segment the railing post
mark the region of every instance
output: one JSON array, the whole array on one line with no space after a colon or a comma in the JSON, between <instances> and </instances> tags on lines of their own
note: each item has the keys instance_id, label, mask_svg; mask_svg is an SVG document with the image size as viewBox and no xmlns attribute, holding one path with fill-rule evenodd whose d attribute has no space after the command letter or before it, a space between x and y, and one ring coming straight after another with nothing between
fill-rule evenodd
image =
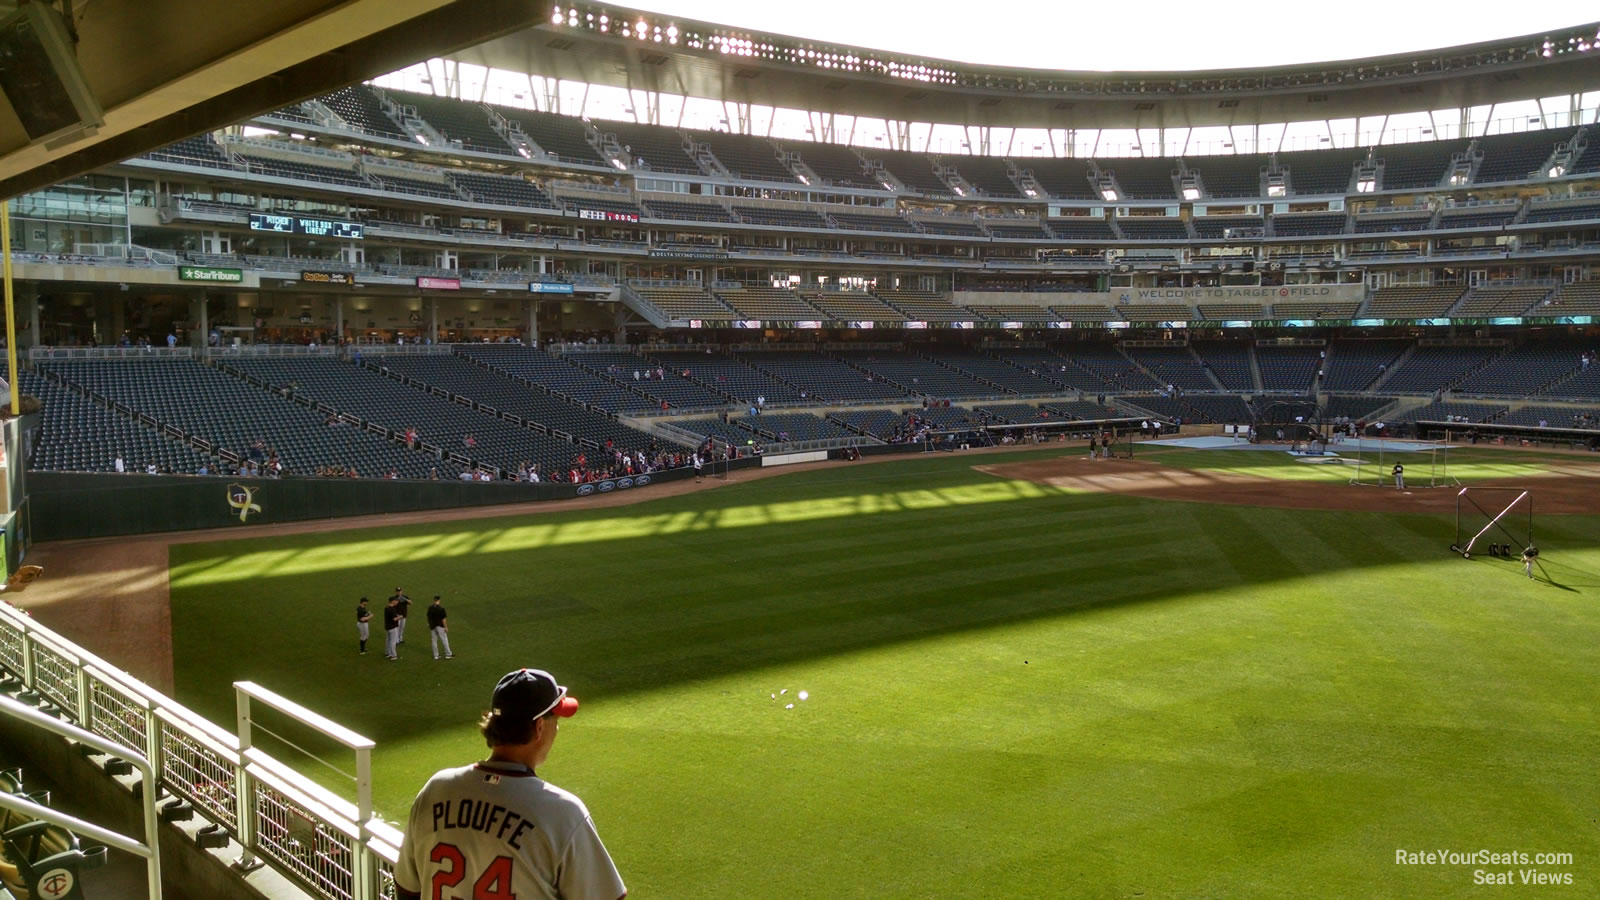
<instances>
[{"instance_id":1,"label":"railing post","mask_svg":"<svg viewBox=\"0 0 1600 900\"><path fill-rule=\"evenodd\" d=\"M30 691L35 690L36 678L36 669L34 661L34 642L31 629L25 629L21 631L22 641L23 679L24 684Z\"/></svg>"},{"instance_id":2,"label":"railing post","mask_svg":"<svg viewBox=\"0 0 1600 900\"><path fill-rule=\"evenodd\" d=\"M92 730L90 692L89 676L81 661L77 661L74 666L77 700L76 721L86 729Z\"/></svg>"},{"instance_id":3,"label":"railing post","mask_svg":"<svg viewBox=\"0 0 1600 900\"><path fill-rule=\"evenodd\" d=\"M236 816L238 828L238 840L241 845L241 855L236 865L245 870L255 865L254 853L256 840L255 803L253 780L248 771L246 757L251 745L251 729L249 724L250 698L242 692L236 692L237 732L240 744L234 768Z\"/></svg>"},{"instance_id":4,"label":"railing post","mask_svg":"<svg viewBox=\"0 0 1600 900\"><path fill-rule=\"evenodd\" d=\"M159 784L165 771L164 732L164 724L158 715L154 704L146 704L144 711L146 745L144 749Z\"/></svg>"}]
</instances>

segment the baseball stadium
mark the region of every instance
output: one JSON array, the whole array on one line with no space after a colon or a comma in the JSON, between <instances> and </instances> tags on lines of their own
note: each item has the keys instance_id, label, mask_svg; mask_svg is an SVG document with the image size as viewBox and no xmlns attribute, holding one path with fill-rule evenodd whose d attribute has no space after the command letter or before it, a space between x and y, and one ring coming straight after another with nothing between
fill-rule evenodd
<instances>
[{"instance_id":1,"label":"baseball stadium","mask_svg":"<svg viewBox=\"0 0 1600 900\"><path fill-rule=\"evenodd\" d=\"M1015 2L951 11L902 5L657 3L644 10L576 0L294 0L237 10L195 0L26 0L0 3L0 227L8 366L0 425L0 900L639 898L1600 897L1600 25L1580 10L1266 8L1203 25L1188 6L1136 3L1102 13Z\"/></svg>"}]
</instances>

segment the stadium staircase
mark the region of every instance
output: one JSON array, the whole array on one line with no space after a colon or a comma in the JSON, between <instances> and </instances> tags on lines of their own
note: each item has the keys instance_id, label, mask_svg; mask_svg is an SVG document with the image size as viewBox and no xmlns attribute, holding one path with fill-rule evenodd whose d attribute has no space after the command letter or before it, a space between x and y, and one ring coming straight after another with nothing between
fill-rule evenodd
<instances>
[{"instance_id":1,"label":"stadium staircase","mask_svg":"<svg viewBox=\"0 0 1600 900\"><path fill-rule=\"evenodd\" d=\"M926 353L918 353L917 355L943 368L959 374L995 389L996 393L1020 395L1018 391L1011 389L971 371L967 370Z\"/></svg>"},{"instance_id":2,"label":"stadium staircase","mask_svg":"<svg viewBox=\"0 0 1600 900\"><path fill-rule=\"evenodd\" d=\"M1256 355L1254 344L1249 345L1247 354L1254 392L1259 393L1264 391L1264 379L1262 375L1258 356Z\"/></svg>"},{"instance_id":3,"label":"stadium staircase","mask_svg":"<svg viewBox=\"0 0 1600 900\"><path fill-rule=\"evenodd\" d=\"M882 383L888 384L902 391L909 396L925 396L927 392L920 390L912 390L912 386L908 385L887 377L849 360L832 351L826 351L824 355Z\"/></svg>"},{"instance_id":4,"label":"stadium staircase","mask_svg":"<svg viewBox=\"0 0 1600 900\"><path fill-rule=\"evenodd\" d=\"M1216 391L1223 393L1228 392L1215 373L1195 349L1191 343L1185 347L1189 354L1200 368L1204 372ZM1252 363L1252 371L1253 377L1257 375L1258 371L1255 365L1253 347L1250 356ZM1261 384L1258 377L1255 384Z\"/></svg>"},{"instance_id":5,"label":"stadium staircase","mask_svg":"<svg viewBox=\"0 0 1600 900\"><path fill-rule=\"evenodd\" d=\"M619 297L626 307L657 328L664 329L670 327L671 317L653 303L640 294L625 282L619 282Z\"/></svg>"},{"instance_id":6,"label":"stadium staircase","mask_svg":"<svg viewBox=\"0 0 1600 900\"><path fill-rule=\"evenodd\" d=\"M1366 386L1363 392L1372 393L1382 393L1382 387L1412 356L1418 345L1413 342L1379 375L1377 379Z\"/></svg>"},{"instance_id":7,"label":"stadium staircase","mask_svg":"<svg viewBox=\"0 0 1600 900\"><path fill-rule=\"evenodd\" d=\"M651 401L653 407L659 400L637 386L629 380L611 374L592 365L587 365L581 361L583 354L566 354L562 357L569 363L587 374L599 379L625 391ZM640 356L638 361L642 364L647 361Z\"/></svg>"},{"instance_id":8,"label":"stadium staircase","mask_svg":"<svg viewBox=\"0 0 1600 900\"><path fill-rule=\"evenodd\" d=\"M1119 342L1115 348L1118 354L1128 361L1130 366L1159 385L1163 388L1169 383L1167 379L1152 371L1126 351Z\"/></svg>"},{"instance_id":9,"label":"stadium staircase","mask_svg":"<svg viewBox=\"0 0 1600 900\"><path fill-rule=\"evenodd\" d=\"M935 163L934 168L935 175L955 192L957 196L968 197L978 196L982 193L962 177L956 167Z\"/></svg>"},{"instance_id":10,"label":"stadium staircase","mask_svg":"<svg viewBox=\"0 0 1600 900\"><path fill-rule=\"evenodd\" d=\"M491 107L486 107L490 125L508 144L529 159L538 159L544 157L544 151L525 132L519 122L513 122Z\"/></svg>"},{"instance_id":11,"label":"stadium staircase","mask_svg":"<svg viewBox=\"0 0 1600 900\"><path fill-rule=\"evenodd\" d=\"M708 143L691 142L691 155L702 169L712 176L733 179L735 177L724 163L716 156Z\"/></svg>"},{"instance_id":12,"label":"stadium staircase","mask_svg":"<svg viewBox=\"0 0 1600 900\"><path fill-rule=\"evenodd\" d=\"M1439 386L1438 391L1447 397L1459 385L1468 378L1484 370L1499 361L1514 349L1517 345L1510 341L1497 352L1477 365L1457 373L1448 380Z\"/></svg>"},{"instance_id":13,"label":"stadium staircase","mask_svg":"<svg viewBox=\"0 0 1600 900\"><path fill-rule=\"evenodd\" d=\"M215 453L182 436L177 430L160 426L152 415L141 414L130 407L55 373L28 366L20 373L20 388L40 399L44 425L35 434L29 466L54 470L56 462L70 463L68 470L111 471L114 457L122 456L130 472L152 460L170 465L178 472L180 463L219 460ZM114 445L104 445L108 438Z\"/></svg>"},{"instance_id":14,"label":"stadium staircase","mask_svg":"<svg viewBox=\"0 0 1600 900\"><path fill-rule=\"evenodd\" d=\"M305 396L293 387L276 387L267 380L222 361L208 360L205 364L222 373L269 394L313 409L318 413L337 416L340 420L376 435L379 439L405 449L403 437L404 425L398 431L388 423L375 422L364 416L319 399ZM419 441L419 449L414 451L430 457L436 456L442 460L450 456L449 452ZM457 459L458 464L465 461Z\"/></svg>"},{"instance_id":15,"label":"stadium staircase","mask_svg":"<svg viewBox=\"0 0 1600 900\"><path fill-rule=\"evenodd\" d=\"M1017 370L1050 383L1065 393L1074 394L1078 393L1077 389L1067 384L1057 377L1060 373L1053 369L1048 365L1039 367L1036 374L1034 368L1013 359L999 356L991 352L986 351L988 356ZM1056 365L1069 365L1081 371L1081 367L1062 357L1055 355Z\"/></svg>"},{"instance_id":16,"label":"stadium staircase","mask_svg":"<svg viewBox=\"0 0 1600 900\"><path fill-rule=\"evenodd\" d=\"M403 106L390 99L379 89L375 88L385 109L414 140L418 140L426 146L443 148L451 146L445 137L423 118L414 106Z\"/></svg>"},{"instance_id":17,"label":"stadium staircase","mask_svg":"<svg viewBox=\"0 0 1600 900\"><path fill-rule=\"evenodd\" d=\"M1587 369L1577 368L1548 383L1533 392L1533 397L1545 397L1551 394L1561 386L1587 374Z\"/></svg>"}]
</instances>

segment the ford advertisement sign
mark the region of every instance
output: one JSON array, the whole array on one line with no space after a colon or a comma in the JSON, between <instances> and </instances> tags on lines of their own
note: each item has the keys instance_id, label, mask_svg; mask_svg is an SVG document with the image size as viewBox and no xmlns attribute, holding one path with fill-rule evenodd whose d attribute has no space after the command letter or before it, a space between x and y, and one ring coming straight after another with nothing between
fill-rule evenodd
<instances>
[{"instance_id":1,"label":"ford advertisement sign","mask_svg":"<svg viewBox=\"0 0 1600 900\"><path fill-rule=\"evenodd\" d=\"M585 496L594 493L595 487L593 484L587 483L577 485L577 496Z\"/></svg>"}]
</instances>

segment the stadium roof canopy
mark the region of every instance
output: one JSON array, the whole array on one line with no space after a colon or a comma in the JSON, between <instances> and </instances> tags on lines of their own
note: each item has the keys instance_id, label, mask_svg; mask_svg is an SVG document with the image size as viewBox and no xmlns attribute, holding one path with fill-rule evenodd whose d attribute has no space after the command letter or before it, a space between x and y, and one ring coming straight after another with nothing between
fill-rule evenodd
<instances>
[{"instance_id":1,"label":"stadium roof canopy","mask_svg":"<svg viewBox=\"0 0 1600 900\"><path fill-rule=\"evenodd\" d=\"M460 62L567 81L761 106L808 110L890 120L1027 128L1168 128L1237 125L1375 116L1401 111L1453 109L1579 93L1600 83L1600 23L1430 51L1306 65L1183 72L1076 72L975 65L772 34L577 0L555 3L539 25L448 56Z\"/></svg>"},{"instance_id":2,"label":"stadium roof canopy","mask_svg":"<svg viewBox=\"0 0 1600 900\"><path fill-rule=\"evenodd\" d=\"M11 196L411 63L487 40L548 18L550 3L533 0L284 0L227 3L221 0L34 0L67 13L77 61L89 91L104 114L104 123L94 132L58 146L30 142L14 109L0 98L0 197ZM40 67L30 60L9 63L0 58L0 72L14 80L37 76ZM0 0L0 19L17 11L17 0Z\"/></svg>"}]
</instances>

